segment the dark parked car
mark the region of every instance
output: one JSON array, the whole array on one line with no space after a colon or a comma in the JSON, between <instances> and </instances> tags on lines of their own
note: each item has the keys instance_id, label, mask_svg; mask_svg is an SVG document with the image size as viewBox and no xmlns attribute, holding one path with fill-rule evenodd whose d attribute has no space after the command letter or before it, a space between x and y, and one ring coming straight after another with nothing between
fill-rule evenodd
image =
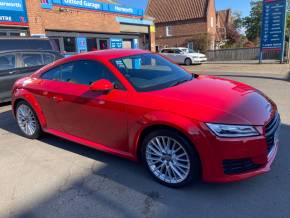
<instances>
[{"instance_id":1,"label":"dark parked car","mask_svg":"<svg viewBox=\"0 0 290 218\"><path fill-rule=\"evenodd\" d=\"M52 51L48 51L42 50L44 51L30 50L15 50L13 51L0 51L0 103L7 102L11 100L11 90L13 85L16 80L22 77L27 76L31 74L43 66L53 62L58 59L62 58L59 52ZM1 45L1 39L0 42Z\"/></svg>"},{"instance_id":2,"label":"dark parked car","mask_svg":"<svg viewBox=\"0 0 290 218\"><path fill-rule=\"evenodd\" d=\"M53 40L52 40L45 38L14 38L8 37L10 38L0 38L0 51L4 51L21 50L40 50L51 51L49 50L55 51L59 51L59 47L57 43Z\"/></svg>"}]
</instances>

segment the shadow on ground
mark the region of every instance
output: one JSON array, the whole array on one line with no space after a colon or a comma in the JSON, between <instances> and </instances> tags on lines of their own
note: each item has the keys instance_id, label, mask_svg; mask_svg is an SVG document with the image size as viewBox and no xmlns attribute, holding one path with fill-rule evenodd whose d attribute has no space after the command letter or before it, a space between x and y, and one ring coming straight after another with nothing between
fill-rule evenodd
<instances>
[{"instance_id":1,"label":"shadow on ground","mask_svg":"<svg viewBox=\"0 0 290 218\"><path fill-rule=\"evenodd\" d=\"M83 178L73 178L66 188L61 188L55 193L49 193L30 207L14 211L13 217L94 217L98 216L111 217L151 217L155 216L170 217L187 217L194 213L198 217L216 217L217 213L222 217L286 217L289 212L290 165L289 156L290 149L289 144L290 125L282 125L281 132L281 143L280 152L271 172L267 174L242 182L227 184L209 184L198 182L188 187L179 190L167 188L154 182L140 164L109 155L53 136L48 135L40 141L49 145L70 152L78 154L89 159L104 163L104 168L92 168L90 175ZM0 113L0 128L13 134L19 135L20 133L10 111Z\"/></svg>"}]
</instances>

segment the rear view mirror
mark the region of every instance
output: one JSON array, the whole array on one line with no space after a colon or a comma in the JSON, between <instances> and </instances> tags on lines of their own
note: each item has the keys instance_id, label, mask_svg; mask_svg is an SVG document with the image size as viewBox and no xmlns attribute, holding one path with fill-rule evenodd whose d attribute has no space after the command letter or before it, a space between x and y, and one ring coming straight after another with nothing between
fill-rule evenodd
<instances>
[{"instance_id":1,"label":"rear view mirror","mask_svg":"<svg viewBox=\"0 0 290 218\"><path fill-rule=\"evenodd\" d=\"M114 84L109 81L105 79L100 79L102 80L99 80L91 84L90 89L91 91L102 92L108 92L114 89Z\"/></svg>"}]
</instances>

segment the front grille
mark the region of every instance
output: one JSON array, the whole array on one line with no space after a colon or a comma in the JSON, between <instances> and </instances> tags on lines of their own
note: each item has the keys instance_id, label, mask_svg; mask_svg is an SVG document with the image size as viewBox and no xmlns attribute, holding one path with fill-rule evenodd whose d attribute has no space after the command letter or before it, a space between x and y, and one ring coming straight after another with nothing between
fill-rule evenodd
<instances>
[{"instance_id":1,"label":"front grille","mask_svg":"<svg viewBox=\"0 0 290 218\"><path fill-rule=\"evenodd\" d=\"M262 165L253 163L251 159L246 159L228 160L224 160L223 163L224 173L228 175L232 175L237 174L249 172L257 169L261 167L262 167Z\"/></svg>"},{"instance_id":2,"label":"front grille","mask_svg":"<svg viewBox=\"0 0 290 218\"><path fill-rule=\"evenodd\" d=\"M270 153L273 148L275 144L275 137L280 125L280 121L281 122L279 113L276 113L274 117L265 127L265 134L266 138L267 146L268 153Z\"/></svg>"}]
</instances>

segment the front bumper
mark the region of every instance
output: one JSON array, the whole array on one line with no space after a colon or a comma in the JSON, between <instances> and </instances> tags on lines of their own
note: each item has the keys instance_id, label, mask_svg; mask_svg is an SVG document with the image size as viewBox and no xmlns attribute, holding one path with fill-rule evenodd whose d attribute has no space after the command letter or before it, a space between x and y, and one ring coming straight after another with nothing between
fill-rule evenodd
<instances>
[{"instance_id":1,"label":"front bumper","mask_svg":"<svg viewBox=\"0 0 290 218\"><path fill-rule=\"evenodd\" d=\"M214 135L211 131L204 128L205 137L196 144L198 152L199 152L202 165L202 177L205 182L214 182L219 183L239 181L265 173L269 171L274 160L277 154L279 142L277 133L279 132L280 121L275 120L276 126L272 138L268 135L269 131L264 127L260 127L260 131L261 135L256 137L242 138L238 139L220 138ZM274 127L271 123L270 128ZM270 140L273 143L269 144Z\"/></svg>"},{"instance_id":2,"label":"front bumper","mask_svg":"<svg viewBox=\"0 0 290 218\"><path fill-rule=\"evenodd\" d=\"M278 151L278 144L276 144L272 149L268 156L267 154L267 159L265 163L263 164L262 165L260 160L264 158L264 154L256 157L252 157L253 163L258 162L262 166L254 170L243 173L241 173L233 175L229 175L225 174L222 170L224 169L218 170L217 168L216 175L212 174L211 176L206 176L206 174L203 178L204 181L208 182L223 183L230 182L234 182L243 180L269 172L271 170L271 166L274 161Z\"/></svg>"},{"instance_id":3,"label":"front bumper","mask_svg":"<svg viewBox=\"0 0 290 218\"><path fill-rule=\"evenodd\" d=\"M207 62L207 58L193 58L192 61L194 63L203 63Z\"/></svg>"}]
</instances>

